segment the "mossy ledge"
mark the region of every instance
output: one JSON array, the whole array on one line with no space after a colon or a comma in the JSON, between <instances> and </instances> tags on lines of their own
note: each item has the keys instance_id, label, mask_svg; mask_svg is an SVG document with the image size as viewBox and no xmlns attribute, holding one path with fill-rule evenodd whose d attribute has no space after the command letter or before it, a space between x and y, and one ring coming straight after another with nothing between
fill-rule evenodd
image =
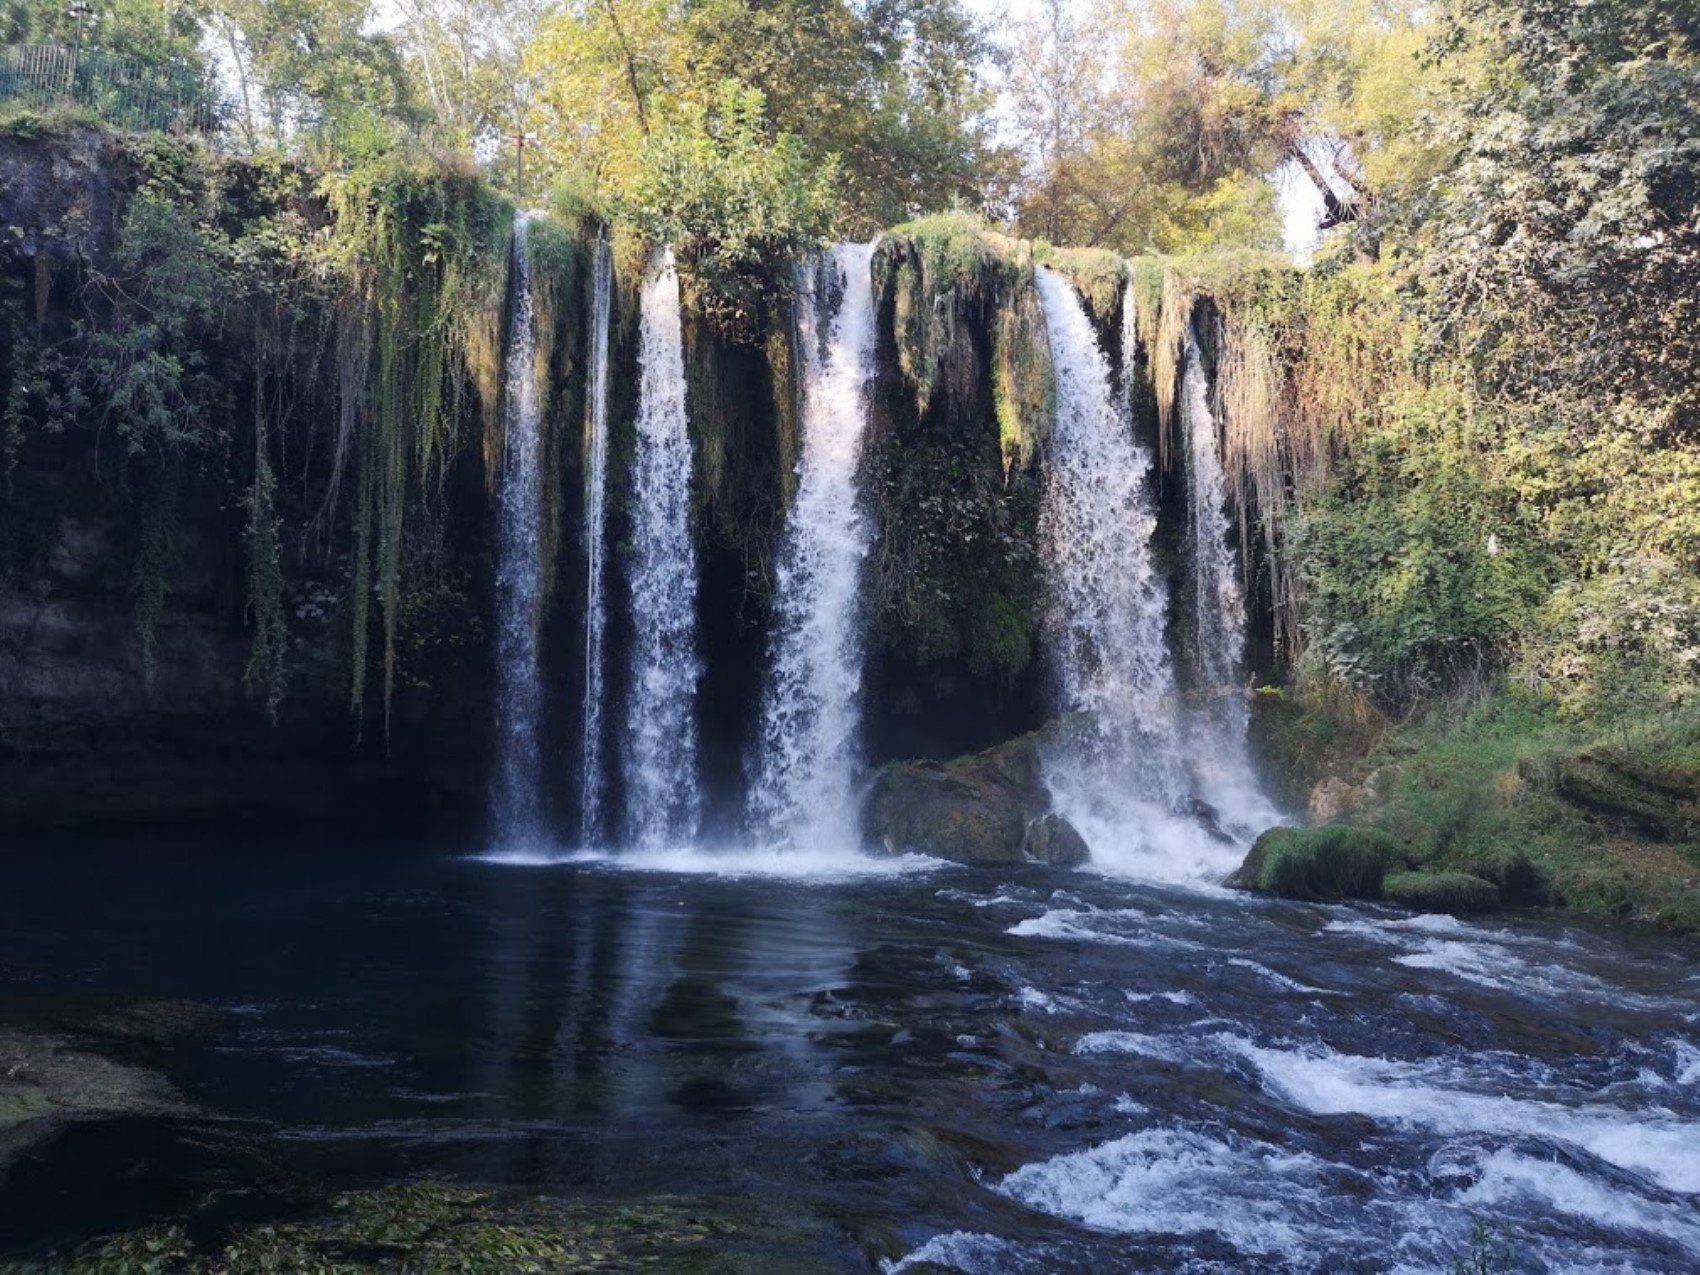
<instances>
[{"instance_id":1,"label":"mossy ledge","mask_svg":"<svg viewBox=\"0 0 1700 1275\"><path fill-rule=\"evenodd\" d=\"M1286 898L1311 901L1376 900L1382 898L1384 878L1404 860L1397 841L1377 830L1340 824L1308 829L1278 827L1261 834L1241 866L1225 883L1230 886Z\"/></svg>"},{"instance_id":2,"label":"mossy ledge","mask_svg":"<svg viewBox=\"0 0 1700 1275\"><path fill-rule=\"evenodd\" d=\"M1574 721L1518 694L1501 692L1470 702L1441 706L1409 722L1387 723L1362 704L1285 695L1259 696L1254 723L1263 755L1284 763L1271 771L1284 800L1326 827L1274 832L1270 837L1317 835L1332 827L1356 827L1393 838L1405 867L1442 884L1401 881L1383 891L1390 901L1424 910L1479 911L1488 894L1453 878L1467 877L1489 886L1499 907L1555 909L1580 918L1615 921L1680 934L1700 934L1700 842L1695 817L1700 788L1700 715L1680 710L1607 722ZM1254 854L1230 883L1255 889Z\"/></svg>"},{"instance_id":3,"label":"mossy ledge","mask_svg":"<svg viewBox=\"0 0 1700 1275\"><path fill-rule=\"evenodd\" d=\"M811 1271L840 1268L823 1255L844 1243L813 1218L761 1215L744 1201L659 1196L636 1199L566 1199L498 1192L431 1178L332 1195L293 1219L238 1224L215 1232L170 1221L84 1245L67 1261L19 1264L18 1272L74 1271L105 1275L145 1272L196 1275L238 1271L463 1272L469 1275L635 1269L684 1272Z\"/></svg>"}]
</instances>

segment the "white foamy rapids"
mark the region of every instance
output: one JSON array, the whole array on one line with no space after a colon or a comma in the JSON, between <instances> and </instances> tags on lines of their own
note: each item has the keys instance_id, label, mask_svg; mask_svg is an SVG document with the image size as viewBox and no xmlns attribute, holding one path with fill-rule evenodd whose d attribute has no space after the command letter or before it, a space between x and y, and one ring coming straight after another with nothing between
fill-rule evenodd
<instances>
[{"instance_id":1,"label":"white foamy rapids","mask_svg":"<svg viewBox=\"0 0 1700 1275\"><path fill-rule=\"evenodd\" d=\"M752 826L783 848L823 845L850 848L857 844L857 816L853 785L858 762L862 665L860 606L862 564L868 550L868 531L856 481L867 417L868 388L874 373L874 314L870 244L845 244L799 271L798 342L801 357L802 441L796 495L786 516L776 575L774 637L749 803Z\"/></svg>"},{"instance_id":2,"label":"white foamy rapids","mask_svg":"<svg viewBox=\"0 0 1700 1275\"><path fill-rule=\"evenodd\" d=\"M697 576L690 527L692 448L688 430L679 282L670 250L642 288L640 315L640 381L633 474L633 548L630 583L633 640L625 753L626 821L631 845L648 851L693 840L701 819L694 700L701 667L696 645Z\"/></svg>"},{"instance_id":3,"label":"white foamy rapids","mask_svg":"<svg viewBox=\"0 0 1700 1275\"><path fill-rule=\"evenodd\" d=\"M1152 457L1134 441L1129 405L1115 390L1110 366L1077 294L1061 277L1041 267L1037 281L1055 373L1056 407L1046 453L1040 529L1050 566L1046 631L1065 724L1045 753L1045 777L1055 807L1085 837L1094 866L1143 878L1176 881L1218 877L1237 864L1239 849L1212 843L1190 815L1191 800L1175 683L1165 636L1167 593L1151 562L1150 541L1157 519L1148 486Z\"/></svg>"},{"instance_id":4,"label":"white foamy rapids","mask_svg":"<svg viewBox=\"0 0 1700 1275\"><path fill-rule=\"evenodd\" d=\"M1184 1041L1174 1038L1120 1030L1110 1030L1087 1033L1076 1042L1074 1052L1079 1055L1104 1054L1132 1054L1163 1061L1179 1063L1187 1061L1190 1055Z\"/></svg>"},{"instance_id":5,"label":"white foamy rapids","mask_svg":"<svg viewBox=\"0 0 1700 1275\"><path fill-rule=\"evenodd\" d=\"M1233 1037L1218 1037L1218 1042L1254 1065L1268 1088L1299 1109L1318 1115L1354 1114L1444 1135L1528 1136L1568 1144L1668 1190L1700 1193L1700 1123L1659 1108L1628 1110L1579 1100L1574 1103L1506 1096L1504 1072L1488 1063L1452 1060L1410 1063L1317 1050L1267 1049Z\"/></svg>"},{"instance_id":6,"label":"white foamy rapids","mask_svg":"<svg viewBox=\"0 0 1700 1275\"><path fill-rule=\"evenodd\" d=\"M1331 1234L1329 1199L1338 1193L1323 1180L1330 1165L1307 1154L1295 1154L1227 1132L1220 1137L1186 1129L1145 1129L1101 1145L1020 1168L997 1184L995 1189L1041 1211L1109 1231L1174 1235L1219 1235L1244 1254L1276 1255L1292 1252Z\"/></svg>"},{"instance_id":7,"label":"white foamy rapids","mask_svg":"<svg viewBox=\"0 0 1700 1275\"><path fill-rule=\"evenodd\" d=\"M862 879L888 878L949 868L947 862L915 854L875 857L846 850L808 849L778 855L766 845L708 845L684 844L629 848L616 853L597 848L501 850L470 856L476 862L515 868L576 868L732 878L769 878L827 885Z\"/></svg>"},{"instance_id":8,"label":"white foamy rapids","mask_svg":"<svg viewBox=\"0 0 1700 1275\"><path fill-rule=\"evenodd\" d=\"M882 1259L880 1268L884 1275L895 1275L923 1266L933 1266L978 1275L999 1272L1049 1271L1054 1269L1042 1255L1025 1253L1016 1243L985 1233L956 1231L935 1236L898 1261Z\"/></svg>"},{"instance_id":9,"label":"white foamy rapids","mask_svg":"<svg viewBox=\"0 0 1700 1275\"><path fill-rule=\"evenodd\" d=\"M597 240L593 278L592 345L588 377L584 504L582 532L586 572L584 635L584 693L581 723L581 840L593 845L602 837L602 797L606 780L603 768L603 727L605 707L606 570L605 560L610 340L612 317L613 266L611 248L605 239Z\"/></svg>"},{"instance_id":10,"label":"white foamy rapids","mask_svg":"<svg viewBox=\"0 0 1700 1275\"><path fill-rule=\"evenodd\" d=\"M1457 1203L1493 1216L1517 1207L1537 1215L1556 1213L1586 1220L1604 1228L1657 1235L1693 1250L1700 1257L1700 1221L1690 1207L1635 1195L1593 1179L1556 1160L1501 1150L1485 1154L1474 1168L1478 1178L1457 1197Z\"/></svg>"},{"instance_id":11,"label":"white foamy rapids","mask_svg":"<svg viewBox=\"0 0 1700 1275\"><path fill-rule=\"evenodd\" d=\"M496 583L496 705L498 752L493 799L495 828L499 844L514 849L536 844L542 839L538 711L542 696L537 647L542 593L541 512L542 474L533 295L528 244L529 214L518 213L514 224L511 322L506 356L502 459L498 516L498 565Z\"/></svg>"},{"instance_id":12,"label":"white foamy rapids","mask_svg":"<svg viewBox=\"0 0 1700 1275\"><path fill-rule=\"evenodd\" d=\"M1540 955L1574 957L1574 947L1561 941L1468 923L1446 915L1425 914L1411 917L1382 919L1361 916L1331 920L1324 928L1325 933L1351 935L1399 950L1392 962L1409 968L1436 971L1477 985L1522 996L1579 1000L1600 999L1619 1006L1659 1007L1669 1003L1661 998L1643 996L1607 984L1559 959L1541 960Z\"/></svg>"},{"instance_id":13,"label":"white foamy rapids","mask_svg":"<svg viewBox=\"0 0 1700 1275\"><path fill-rule=\"evenodd\" d=\"M1554 1271L1646 1269L1629 1263L1620 1243L1590 1248L1547 1231L1556 1212L1610 1231L1654 1237L1659 1252L1669 1245L1700 1253L1700 1227L1686 1203L1642 1194L1586 1176L1555 1160L1504 1151L1460 1150L1437 1176L1432 1166L1418 1198L1382 1198L1378 1192L1394 1180L1225 1131L1155 1127L1021 1168L993 1188L1033 1208L1105 1231L1151 1236L1171 1250L1167 1257L1128 1264L1142 1269L1185 1259L1172 1251L1177 1236L1207 1238L1283 1269L1369 1269L1416 1273L1450 1269L1470 1251L1472 1230L1481 1216L1513 1218L1519 1269ZM1203 1269L1226 1269L1213 1246L1198 1253ZM1115 1110L1143 1116L1139 1103L1118 1098Z\"/></svg>"},{"instance_id":14,"label":"white foamy rapids","mask_svg":"<svg viewBox=\"0 0 1700 1275\"><path fill-rule=\"evenodd\" d=\"M1093 942L1107 945L1213 953L1215 949L1203 943L1164 931L1160 926L1166 918L1136 909L1108 910L1083 907L1050 909L1039 916L1025 919L1009 927L1006 932L1014 936Z\"/></svg>"},{"instance_id":15,"label":"white foamy rapids","mask_svg":"<svg viewBox=\"0 0 1700 1275\"><path fill-rule=\"evenodd\" d=\"M1216 811L1223 828L1246 842L1278 820L1278 813L1262 792L1254 774L1247 749L1249 704L1244 665L1246 607L1239 565L1233 548L1226 476L1222 465L1218 424L1210 405L1210 391L1195 330L1188 326L1180 414L1187 448L1190 519L1189 553L1192 569L1195 705L1190 715L1191 762L1200 792ZM1130 317L1136 298L1130 281L1126 302Z\"/></svg>"},{"instance_id":16,"label":"white foamy rapids","mask_svg":"<svg viewBox=\"0 0 1700 1275\"><path fill-rule=\"evenodd\" d=\"M1686 1041L1677 1041L1674 1047L1676 1068L1675 1080L1678 1085L1700 1085L1700 1048Z\"/></svg>"}]
</instances>

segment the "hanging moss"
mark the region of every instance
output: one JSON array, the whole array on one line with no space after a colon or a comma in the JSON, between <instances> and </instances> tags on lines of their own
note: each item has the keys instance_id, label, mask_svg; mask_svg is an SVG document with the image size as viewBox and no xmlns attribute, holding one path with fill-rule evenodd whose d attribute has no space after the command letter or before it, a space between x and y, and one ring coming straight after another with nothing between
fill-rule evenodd
<instances>
[{"instance_id":1,"label":"hanging moss","mask_svg":"<svg viewBox=\"0 0 1700 1275\"><path fill-rule=\"evenodd\" d=\"M801 448L802 389L795 346L797 336L794 303L787 297L775 307L775 320L769 330L766 351L766 360L771 371L774 423L781 508L790 508L795 492Z\"/></svg>"},{"instance_id":2,"label":"hanging moss","mask_svg":"<svg viewBox=\"0 0 1700 1275\"><path fill-rule=\"evenodd\" d=\"M589 296L591 259L584 228L540 216L529 223L528 236L534 307L535 356L540 428L544 430L541 547L541 575L545 608L557 577L555 565L564 536L563 474L568 466L567 444L577 431L566 424L581 421ZM500 471L490 464L487 444L486 481ZM485 419L505 421L498 412Z\"/></svg>"},{"instance_id":3,"label":"hanging moss","mask_svg":"<svg viewBox=\"0 0 1700 1275\"><path fill-rule=\"evenodd\" d=\"M1030 261L1017 270L999 304L993 328L993 391L1005 474L1035 465L1055 414L1054 374L1045 322Z\"/></svg>"},{"instance_id":4,"label":"hanging moss","mask_svg":"<svg viewBox=\"0 0 1700 1275\"><path fill-rule=\"evenodd\" d=\"M255 379L254 476L247 500L247 519L244 538L249 564L248 614L253 626L249 658L243 675L248 692L261 698L268 716L275 722L286 684L285 658L289 640L282 601L284 587L275 504L276 483L268 454L266 419L262 399L261 380Z\"/></svg>"},{"instance_id":5,"label":"hanging moss","mask_svg":"<svg viewBox=\"0 0 1700 1275\"><path fill-rule=\"evenodd\" d=\"M876 292L890 291L895 299L893 326L900 370L914 391L918 411L926 413L944 377L953 376L960 398L969 395L964 360L951 357L958 349L969 310L984 307L995 296L1013 253L1013 241L1003 240L998 246L975 218L955 212L900 226L882 239L874 264Z\"/></svg>"},{"instance_id":6,"label":"hanging moss","mask_svg":"<svg viewBox=\"0 0 1700 1275\"><path fill-rule=\"evenodd\" d=\"M881 531L872 571L872 639L897 695L941 716L983 717L992 731L1019 714L1011 692L1034 658L1038 605L1036 460L1050 426L1054 395L1048 344L1028 248L959 215L929 219L886 235L874 256L874 287L882 341L897 351L895 375L884 376L868 449ZM954 696L979 701L972 711Z\"/></svg>"},{"instance_id":7,"label":"hanging moss","mask_svg":"<svg viewBox=\"0 0 1700 1275\"><path fill-rule=\"evenodd\" d=\"M176 560L177 519L180 483L179 462L172 456L150 463L144 475L137 520L137 547L131 574L132 613L144 685L152 687L156 670L156 632L163 613Z\"/></svg>"}]
</instances>

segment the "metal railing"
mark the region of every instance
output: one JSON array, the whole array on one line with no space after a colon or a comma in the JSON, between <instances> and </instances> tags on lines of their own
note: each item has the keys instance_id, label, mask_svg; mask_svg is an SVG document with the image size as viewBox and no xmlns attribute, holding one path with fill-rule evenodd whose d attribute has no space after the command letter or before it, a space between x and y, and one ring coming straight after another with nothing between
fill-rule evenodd
<instances>
[{"instance_id":1,"label":"metal railing","mask_svg":"<svg viewBox=\"0 0 1700 1275\"><path fill-rule=\"evenodd\" d=\"M224 112L216 86L195 68L179 63L153 63L95 48L48 45L17 45L0 48L0 105L20 105L41 109L68 103L81 106L113 126L133 131L214 132L221 126Z\"/></svg>"}]
</instances>

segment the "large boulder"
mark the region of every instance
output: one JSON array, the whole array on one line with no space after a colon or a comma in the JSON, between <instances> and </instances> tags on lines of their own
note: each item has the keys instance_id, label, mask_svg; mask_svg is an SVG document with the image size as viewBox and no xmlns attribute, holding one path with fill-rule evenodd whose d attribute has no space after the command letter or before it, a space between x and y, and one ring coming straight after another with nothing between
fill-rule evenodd
<instances>
[{"instance_id":1,"label":"large boulder","mask_svg":"<svg viewBox=\"0 0 1700 1275\"><path fill-rule=\"evenodd\" d=\"M1224 881L1227 886L1288 898L1317 901L1382 898L1382 882L1389 871L1403 862L1399 846L1393 838L1378 830L1335 824L1317 828L1273 828L1260 835L1240 867Z\"/></svg>"},{"instance_id":2,"label":"large boulder","mask_svg":"<svg viewBox=\"0 0 1700 1275\"><path fill-rule=\"evenodd\" d=\"M1391 872L1382 879L1382 892L1387 901L1419 912L1473 915L1497 911L1501 904L1499 888L1491 882L1469 874L1457 872Z\"/></svg>"},{"instance_id":3,"label":"large boulder","mask_svg":"<svg viewBox=\"0 0 1700 1275\"><path fill-rule=\"evenodd\" d=\"M947 762L919 761L888 764L876 777L862 806L864 837L872 851L894 854L913 851L970 864L1011 864L1034 860L1063 865L1083 863L1088 851L1078 832L1053 810L1043 781L1038 738L1029 734L974 755Z\"/></svg>"}]
</instances>

